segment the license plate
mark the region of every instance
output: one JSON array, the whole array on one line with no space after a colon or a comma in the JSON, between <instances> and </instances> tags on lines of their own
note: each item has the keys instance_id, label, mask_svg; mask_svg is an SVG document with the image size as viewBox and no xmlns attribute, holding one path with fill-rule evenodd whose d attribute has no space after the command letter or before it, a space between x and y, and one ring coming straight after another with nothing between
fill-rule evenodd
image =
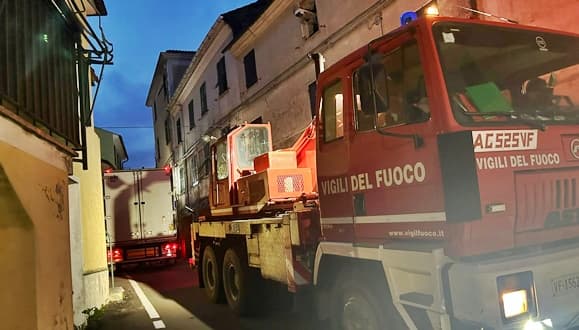
<instances>
[{"instance_id":1,"label":"license plate","mask_svg":"<svg viewBox=\"0 0 579 330\"><path fill-rule=\"evenodd\" d=\"M574 273L557 278L552 280L552 286L553 296L559 296L564 295L571 292L575 292L579 290L579 273Z\"/></svg>"}]
</instances>

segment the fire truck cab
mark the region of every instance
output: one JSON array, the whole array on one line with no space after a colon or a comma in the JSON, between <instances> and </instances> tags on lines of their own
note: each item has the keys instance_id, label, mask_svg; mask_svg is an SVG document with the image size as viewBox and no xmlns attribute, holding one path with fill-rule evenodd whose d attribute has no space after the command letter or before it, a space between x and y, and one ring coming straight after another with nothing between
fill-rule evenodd
<instances>
[{"instance_id":1,"label":"fire truck cab","mask_svg":"<svg viewBox=\"0 0 579 330\"><path fill-rule=\"evenodd\" d=\"M403 328L479 328L505 329L531 327L566 328L579 325L579 220L577 186L579 179L579 40L578 35L512 24L438 17L422 17L372 42L333 65L320 75L318 83L320 111L317 141L317 168L322 235L314 266L314 281L329 299L320 306L346 328L358 321L377 329L398 320Z\"/></svg>"}]
</instances>

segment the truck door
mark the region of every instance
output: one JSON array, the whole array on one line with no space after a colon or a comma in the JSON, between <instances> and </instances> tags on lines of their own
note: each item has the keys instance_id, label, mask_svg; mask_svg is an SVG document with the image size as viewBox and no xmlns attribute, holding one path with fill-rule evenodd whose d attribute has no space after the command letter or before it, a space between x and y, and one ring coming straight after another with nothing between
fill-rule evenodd
<instances>
[{"instance_id":1,"label":"truck door","mask_svg":"<svg viewBox=\"0 0 579 330\"><path fill-rule=\"evenodd\" d=\"M321 213L321 223L324 236L329 240L347 242L353 242L353 218L351 197L349 190L350 147L348 141L350 124L344 112L348 106L343 92L348 90L346 78L337 74L338 78L319 82L322 87L321 113L319 119L321 129L318 139L317 165L318 169L318 187L320 195Z\"/></svg>"},{"instance_id":2,"label":"truck door","mask_svg":"<svg viewBox=\"0 0 579 330\"><path fill-rule=\"evenodd\" d=\"M170 236L175 235L175 227L173 219L170 176L162 170L155 170L151 171L136 171L139 195L140 214L142 233L142 238Z\"/></svg>"},{"instance_id":3,"label":"truck door","mask_svg":"<svg viewBox=\"0 0 579 330\"><path fill-rule=\"evenodd\" d=\"M136 172L115 172L105 174L105 211L110 238L113 243L133 240L142 238L140 218L140 211L138 183Z\"/></svg>"},{"instance_id":4,"label":"truck door","mask_svg":"<svg viewBox=\"0 0 579 330\"><path fill-rule=\"evenodd\" d=\"M434 131L430 117L430 106L425 81L425 72L420 58L419 45L415 34L408 33L389 40L372 56L372 60L355 69L352 75L353 99L354 122L350 144L350 190L352 198L355 235L356 241L384 240L394 236L413 235L414 230L427 231L442 235L438 228L440 221L444 220L444 213L440 211L442 203L441 194L433 190L436 186L428 183L428 175L436 166Z\"/></svg>"}]
</instances>

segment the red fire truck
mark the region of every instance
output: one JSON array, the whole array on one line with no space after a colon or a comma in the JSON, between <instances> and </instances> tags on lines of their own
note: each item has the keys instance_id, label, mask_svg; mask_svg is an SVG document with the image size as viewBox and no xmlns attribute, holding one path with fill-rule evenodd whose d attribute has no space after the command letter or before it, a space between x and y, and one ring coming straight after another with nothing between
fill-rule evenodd
<instances>
[{"instance_id":1,"label":"red fire truck","mask_svg":"<svg viewBox=\"0 0 579 330\"><path fill-rule=\"evenodd\" d=\"M514 24L454 18L422 17L411 21L340 60L321 74L318 81L319 116L292 148L272 152L269 125L242 125L212 145L211 213L195 222L192 231L193 245L203 286L213 302L225 297L232 309L243 314L251 310L262 278L286 283L290 292L314 287L320 317L329 318L333 329L518 329L573 328L579 324L579 35Z\"/></svg>"}]
</instances>

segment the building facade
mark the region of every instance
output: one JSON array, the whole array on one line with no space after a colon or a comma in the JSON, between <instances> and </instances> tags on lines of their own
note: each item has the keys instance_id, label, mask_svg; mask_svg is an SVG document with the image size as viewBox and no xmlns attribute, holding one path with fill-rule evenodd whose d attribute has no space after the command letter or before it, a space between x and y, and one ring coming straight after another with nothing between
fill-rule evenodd
<instances>
[{"instance_id":1,"label":"building facade","mask_svg":"<svg viewBox=\"0 0 579 330\"><path fill-rule=\"evenodd\" d=\"M122 135L97 127L95 131L98 136L100 141L101 157L101 169L103 172L109 170L122 170L124 167L124 162L128 161L128 154L123 139Z\"/></svg>"},{"instance_id":2,"label":"building facade","mask_svg":"<svg viewBox=\"0 0 579 330\"><path fill-rule=\"evenodd\" d=\"M90 63L97 57L106 62L103 42L96 39L86 19L87 15L107 15L103 0L80 1L19 0L4 2L0 9L0 29L4 37L0 39L0 152L0 237L2 241L0 278L1 284L0 308L3 318L2 327L8 329L69 329L84 322L82 311L93 303L84 298L106 299L108 287L105 250L93 254L100 256L103 262L99 264L86 257L86 250L78 246L87 237L83 231L83 220L95 221L90 215L94 210L84 210L86 195L82 194L82 187L96 183L100 186L100 175L98 139L91 128ZM83 285L88 277L104 267L105 273L102 285ZM92 192L93 199L102 205L102 197L96 197ZM98 222L104 227L103 216Z\"/></svg>"},{"instance_id":3,"label":"building facade","mask_svg":"<svg viewBox=\"0 0 579 330\"><path fill-rule=\"evenodd\" d=\"M177 137L176 131L173 127L177 124L169 114L167 106L169 101L178 85L195 52L170 50L160 53L150 87L146 101L146 106L150 107L152 112L155 141L155 162L157 169L171 164L173 155L172 145ZM179 123L181 126L185 123Z\"/></svg>"},{"instance_id":4,"label":"building facade","mask_svg":"<svg viewBox=\"0 0 579 330\"><path fill-rule=\"evenodd\" d=\"M185 135L195 126L195 121L189 122L182 118L177 118L170 113L168 107L169 101L173 96L177 87L196 52L171 50L160 53L158 59L149 90L146 102L146 105L151 108L152 113L155 141L155 163L157 168L172 168L176 158L181 157L175 153L184 154L180 147ZM179 217L176 219L178 238L180 242L182 253L187 251L187 242L190 237L188 224L191 220L187 218L181 219ZM173 201L177 198L176 190L173 188Z\"/></svg>"}]
</instances>

